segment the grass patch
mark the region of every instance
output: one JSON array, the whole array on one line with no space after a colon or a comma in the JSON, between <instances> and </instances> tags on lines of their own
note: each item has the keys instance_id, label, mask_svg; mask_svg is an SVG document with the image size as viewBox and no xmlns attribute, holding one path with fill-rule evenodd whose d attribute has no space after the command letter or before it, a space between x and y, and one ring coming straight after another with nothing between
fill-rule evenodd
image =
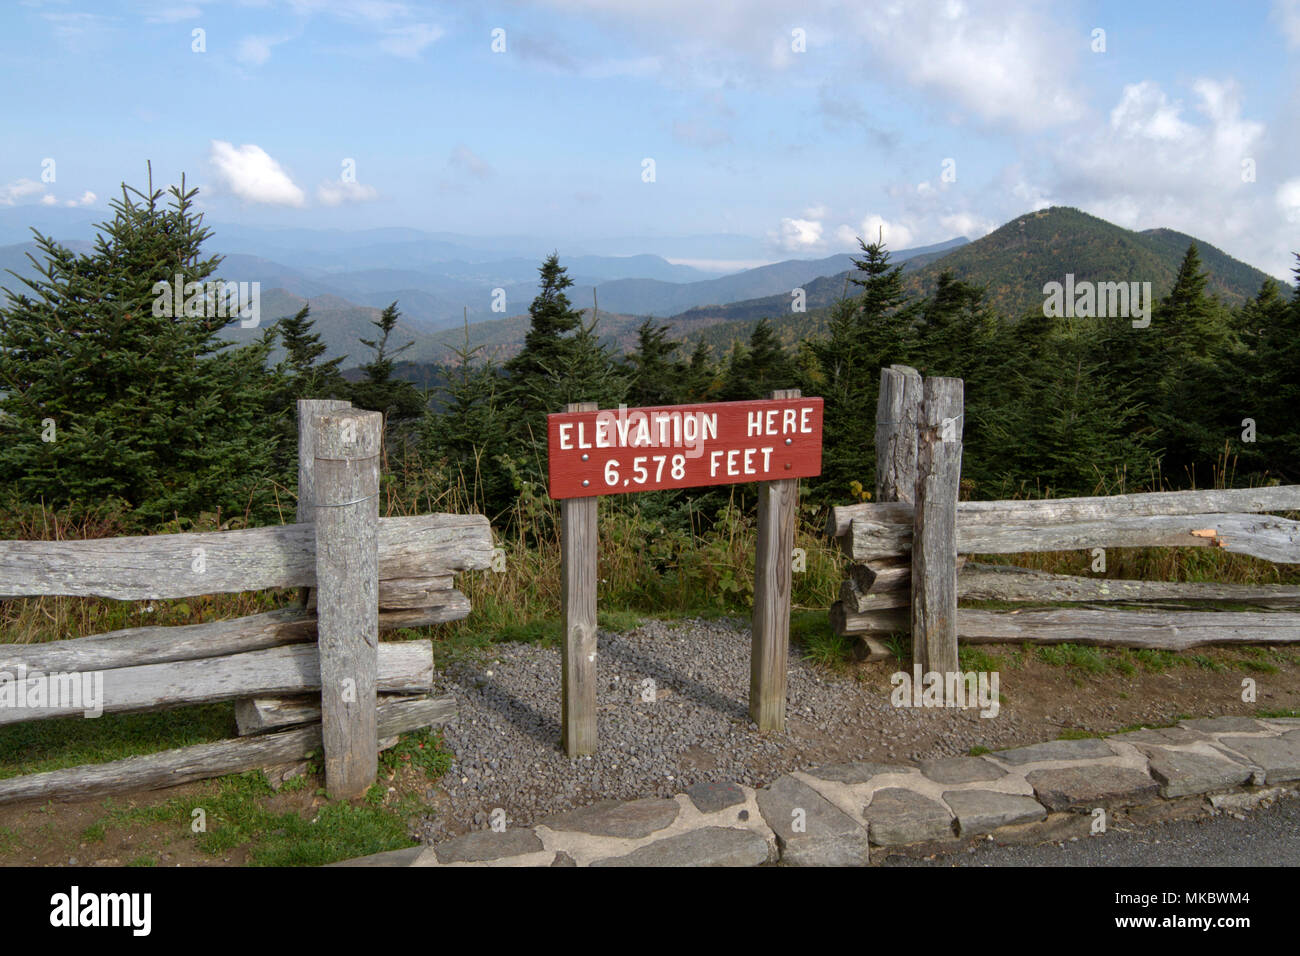
<instances>
[{"instance_id":1,"label":"grass patch","mask_svg":"<svg viewBox=\"0 0 1300 956\"><path fill-rule=\"evenodd\" d=\"M1074 728L1064 729L1058 734L1057 740L1077 740L1098 738L1106 736L1105 734Z\"/></svg>"},{"instance_id":2,"label":"grass patch","mask_svg":"<svg viewBox=\"0 0 1300 956\"><path fill-rule=\"evenodd\" d=\"M91 763L100 763L195 744L215 741L235 736L234 703L228 702L158 712L104 715L98 718L69 717L27 722L0 727L0 779L27 773L43 772Z\"/></svg>"},{"instance_id":3,"label":"grass patch","mask_svg":"<svg viewBox=\"0 0 1300 956\"><path fill-rule=\"evenodd\" d=\"M1062 644L1038 646L1035 650L1037 659L1047 665L1073 668L1088 674L1102 674L1110 668L1108 662L1098 648L1067 643Z\"/></svg>"},{"instance_id":4,"label":"grass patch","mask_svg":"<svg viewBox=\"0 0 1300 956\"><path fill-rule=\"evenodd\" d=\"M804 656L818 665L834 669L842 669L852 661L855 638L835 633L825 612L804 610L792 612L790 623L790 637L803 648Z\"/></svg>"},{"instance_id":5,"label":"grass patch","mask_svg":"<svg viewBox=\"0 0 1300 956\"><path fill-rule=\"evenodd\" d=\"M969 756L976 757L994 752L990 748L983 746L974 746L968 752Z\"/></svg>"},{"instance_id":6,"label":"grass patch","mask_svg":"<svg viewBox=\"0 0 1300 956\"><path fill-rule=\"evenodd\" d=\"M958 652L959 662L959 668L963 673L978 672L990 673L995 671L999 671L1002 660L1000 656L976 647L963 647L959 646Z\"/></svg>"}]
</instances>

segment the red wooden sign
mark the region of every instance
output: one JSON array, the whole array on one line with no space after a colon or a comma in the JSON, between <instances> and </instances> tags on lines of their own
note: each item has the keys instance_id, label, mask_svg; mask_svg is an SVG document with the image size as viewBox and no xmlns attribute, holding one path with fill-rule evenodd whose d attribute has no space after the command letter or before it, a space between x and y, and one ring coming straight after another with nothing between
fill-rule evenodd
<instances>
[{"instance_id":1,"label":"red wooden sign","mask_svg":"<svg viewBox=\"0 0 1300 956\"><path fill-rule=\"evenodd\" d=\"M549 495L556 499L808 477L821 474L823 403L821 397L652 407L551 414L548 418Z\"/></svg>"}]
</instances>

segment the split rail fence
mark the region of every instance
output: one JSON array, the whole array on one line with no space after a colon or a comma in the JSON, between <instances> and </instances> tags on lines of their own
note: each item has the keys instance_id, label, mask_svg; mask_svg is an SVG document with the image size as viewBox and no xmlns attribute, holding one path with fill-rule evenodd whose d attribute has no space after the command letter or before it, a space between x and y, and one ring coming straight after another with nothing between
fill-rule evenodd
<instances>
[{"instance_id":1,"label":"split rail fence","mask_svg":"<svg viewBox=\"0 0 1300 956\"><path fill-rule=\"evenodd\" d=\"M1300 485L1038 500L958 501L964 403L961 379L923 378L912 368L896 365L882 371L876 430L876 501L833 508L826 529L852 560L830 618L838 634L859 636L869 660L890 656L882 640L893 634L912 633L913 664L940 673L957 672L957 642L1075 643L1178 650L1207 644L1300 642L1300 612L1300 586L1160 582L1051 574L1010 566L967 563L966 556L1120 547L1213 547L1278 563L1300 563L1300 523L1268 512L1300 512ZM1011 611L958 607L958 600L1024 603ZM1247 605L1252 610L1204 610L1209 603Z\"/></svg>"},{"instance_id":2,"label":"split rail fence","mask_svg":"<svg viewBox=\"0 0 1300 956\"><path fill-rule=\"evenodd\" d=\"M0 725L83 713L85 703L74 692L87 677L102 680L102 712L144 711L234 699L239 737L100 764L0 779L0 803L31 799L58 800L175 785L230 773L297 763L323 749L327 791L336 798L358 797L375 781L378 752L401 733L444 724L455 717L454 699L432 697L433 659L430 640L380 643L379 631L454 621L469 615L470 601L453 586L456 572L489 568L493 547L489 523L482 515L439 514L378 518L381 413L352 409L347 401L299 401L299 492L296 524L276 527L75 541L0 541L0 598L66 595L131 600L160 600L274 588L303 588L298 606L235 619L193 625L140 627L87 637L32 644L0 644L0 679L13 681L8 706L0 706ZM26 705L39 684L64 690L35 709Z\"/></svg>"}]
</instances>

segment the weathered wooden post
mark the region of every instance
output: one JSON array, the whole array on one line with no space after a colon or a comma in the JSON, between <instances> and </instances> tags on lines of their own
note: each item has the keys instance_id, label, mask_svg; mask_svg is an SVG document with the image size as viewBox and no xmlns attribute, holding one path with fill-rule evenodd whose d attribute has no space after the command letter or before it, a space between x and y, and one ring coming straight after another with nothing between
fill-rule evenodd
<instances>
[{"instance_id":1,"label":"weathered wooden post","mask_svg":"<svg viewBox=\"0 0 1300 956\"><path fill-rule=\"evenodd\" d=\"M597 517L598 498L594 496L561 500L562 610L564 621L562 672L562 740L566 753L571 757L595 752L597 745L596 661L597 645L597 606L596 601L598 544ZM597 411L597 404L585 402L566 404L565 413Z\"/></svg>"},{"instance_id":2,"label":"weathered wooden post","mask_svg":"<svg viewBox=\"0 0 1300 956\"><path fill-rule=\"evenodd\" d=\"M758 526L752 623L751 678L749 715L762 731L783 731L785 722L794 529L799 483L797 477L758 483ZM801 389L771 391L768 398L772 400L801 398Z\"/></svg>"},{"instance_id":3,"label":"weathered wooden post","mask_svg":"<svg viewBox=\"0 0 1300 956\"><path fill-rule=\"evenodd\" d=\"M949 674L958 672L957 615L957 510L961 469L964 390L962 379L936 377L924 379L918 449L912 556L912 628L913 662L925 673Z\"/></svg>"},{"instance_id":4,"label":"weathered wooden post","mask_svg":"<svg viewBox=\"0 0 1300 956\"><path fill-rule=\"evenodd\" d=\"M296 514L298 523L311 523L315 520L314 473L315 450L314 445L317 426L314 417L321 414L351 409L351 402L344 400L327 400L298 399L297 404L298 426L298 494ZM301 602L305 607L309 602L310 587L301 589Z\"/></svg>"},{"instance_id":5,"label":"weathered wooden post","mask_svg":"<svg viewBox=\"0 0 1300 956\"><path fill-rule=\"evenodd\" d=\"M378 518L379 462L383 417L379 412L336 410L316 415L312 484L315 509L318 645L320 654L322 722L326 787L331 797L341 800L361 796L374 782L377 770L378 588Z\"/></svg>"},{"instance_id":6,"label":"weathered wooden post","mask_svg":"<svg viewBox=\"0 0 1300 956\"><path fill-rule=\"evenodd\" d=\"M878 400L875 433L876 467L875 501L914 503L917 471L918 439L918 422L922 400L922 378L915 369L904 365L893 365L887 369L882 369Z\"/></svg>"}]
</instances>

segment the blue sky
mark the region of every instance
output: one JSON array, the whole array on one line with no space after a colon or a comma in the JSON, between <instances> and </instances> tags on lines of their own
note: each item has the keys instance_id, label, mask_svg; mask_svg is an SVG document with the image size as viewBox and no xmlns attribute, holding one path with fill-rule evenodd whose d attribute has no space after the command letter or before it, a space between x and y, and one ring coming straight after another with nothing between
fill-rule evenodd
<instances>
[{"instance_id":1,"label":"blue sky","mask_svg":"<svg viewBox=\"0 0 1300 956\"><path fill-rule=\"evenodd\" d=\"M214 222L351 229L396 225L472 234L540 236L556 246L605 237L740 234L759 240L766 259L826 256L881 228L893 248L983 234L1018 214L1052 204L1074 205L1131 228L1166 226L1193 233L1278 276L1287 276L1300 229L1300 0L1232 3L832 2L563 0L502 3L147 0L23 0L0 11L0 81L6 91L0 147L0 206L77 205L99 214L123 180L140 185L149 159L160 182L187 174ZM654 160L654 182L645 181L644 160Z\"/></svg>"}]
</instances>

